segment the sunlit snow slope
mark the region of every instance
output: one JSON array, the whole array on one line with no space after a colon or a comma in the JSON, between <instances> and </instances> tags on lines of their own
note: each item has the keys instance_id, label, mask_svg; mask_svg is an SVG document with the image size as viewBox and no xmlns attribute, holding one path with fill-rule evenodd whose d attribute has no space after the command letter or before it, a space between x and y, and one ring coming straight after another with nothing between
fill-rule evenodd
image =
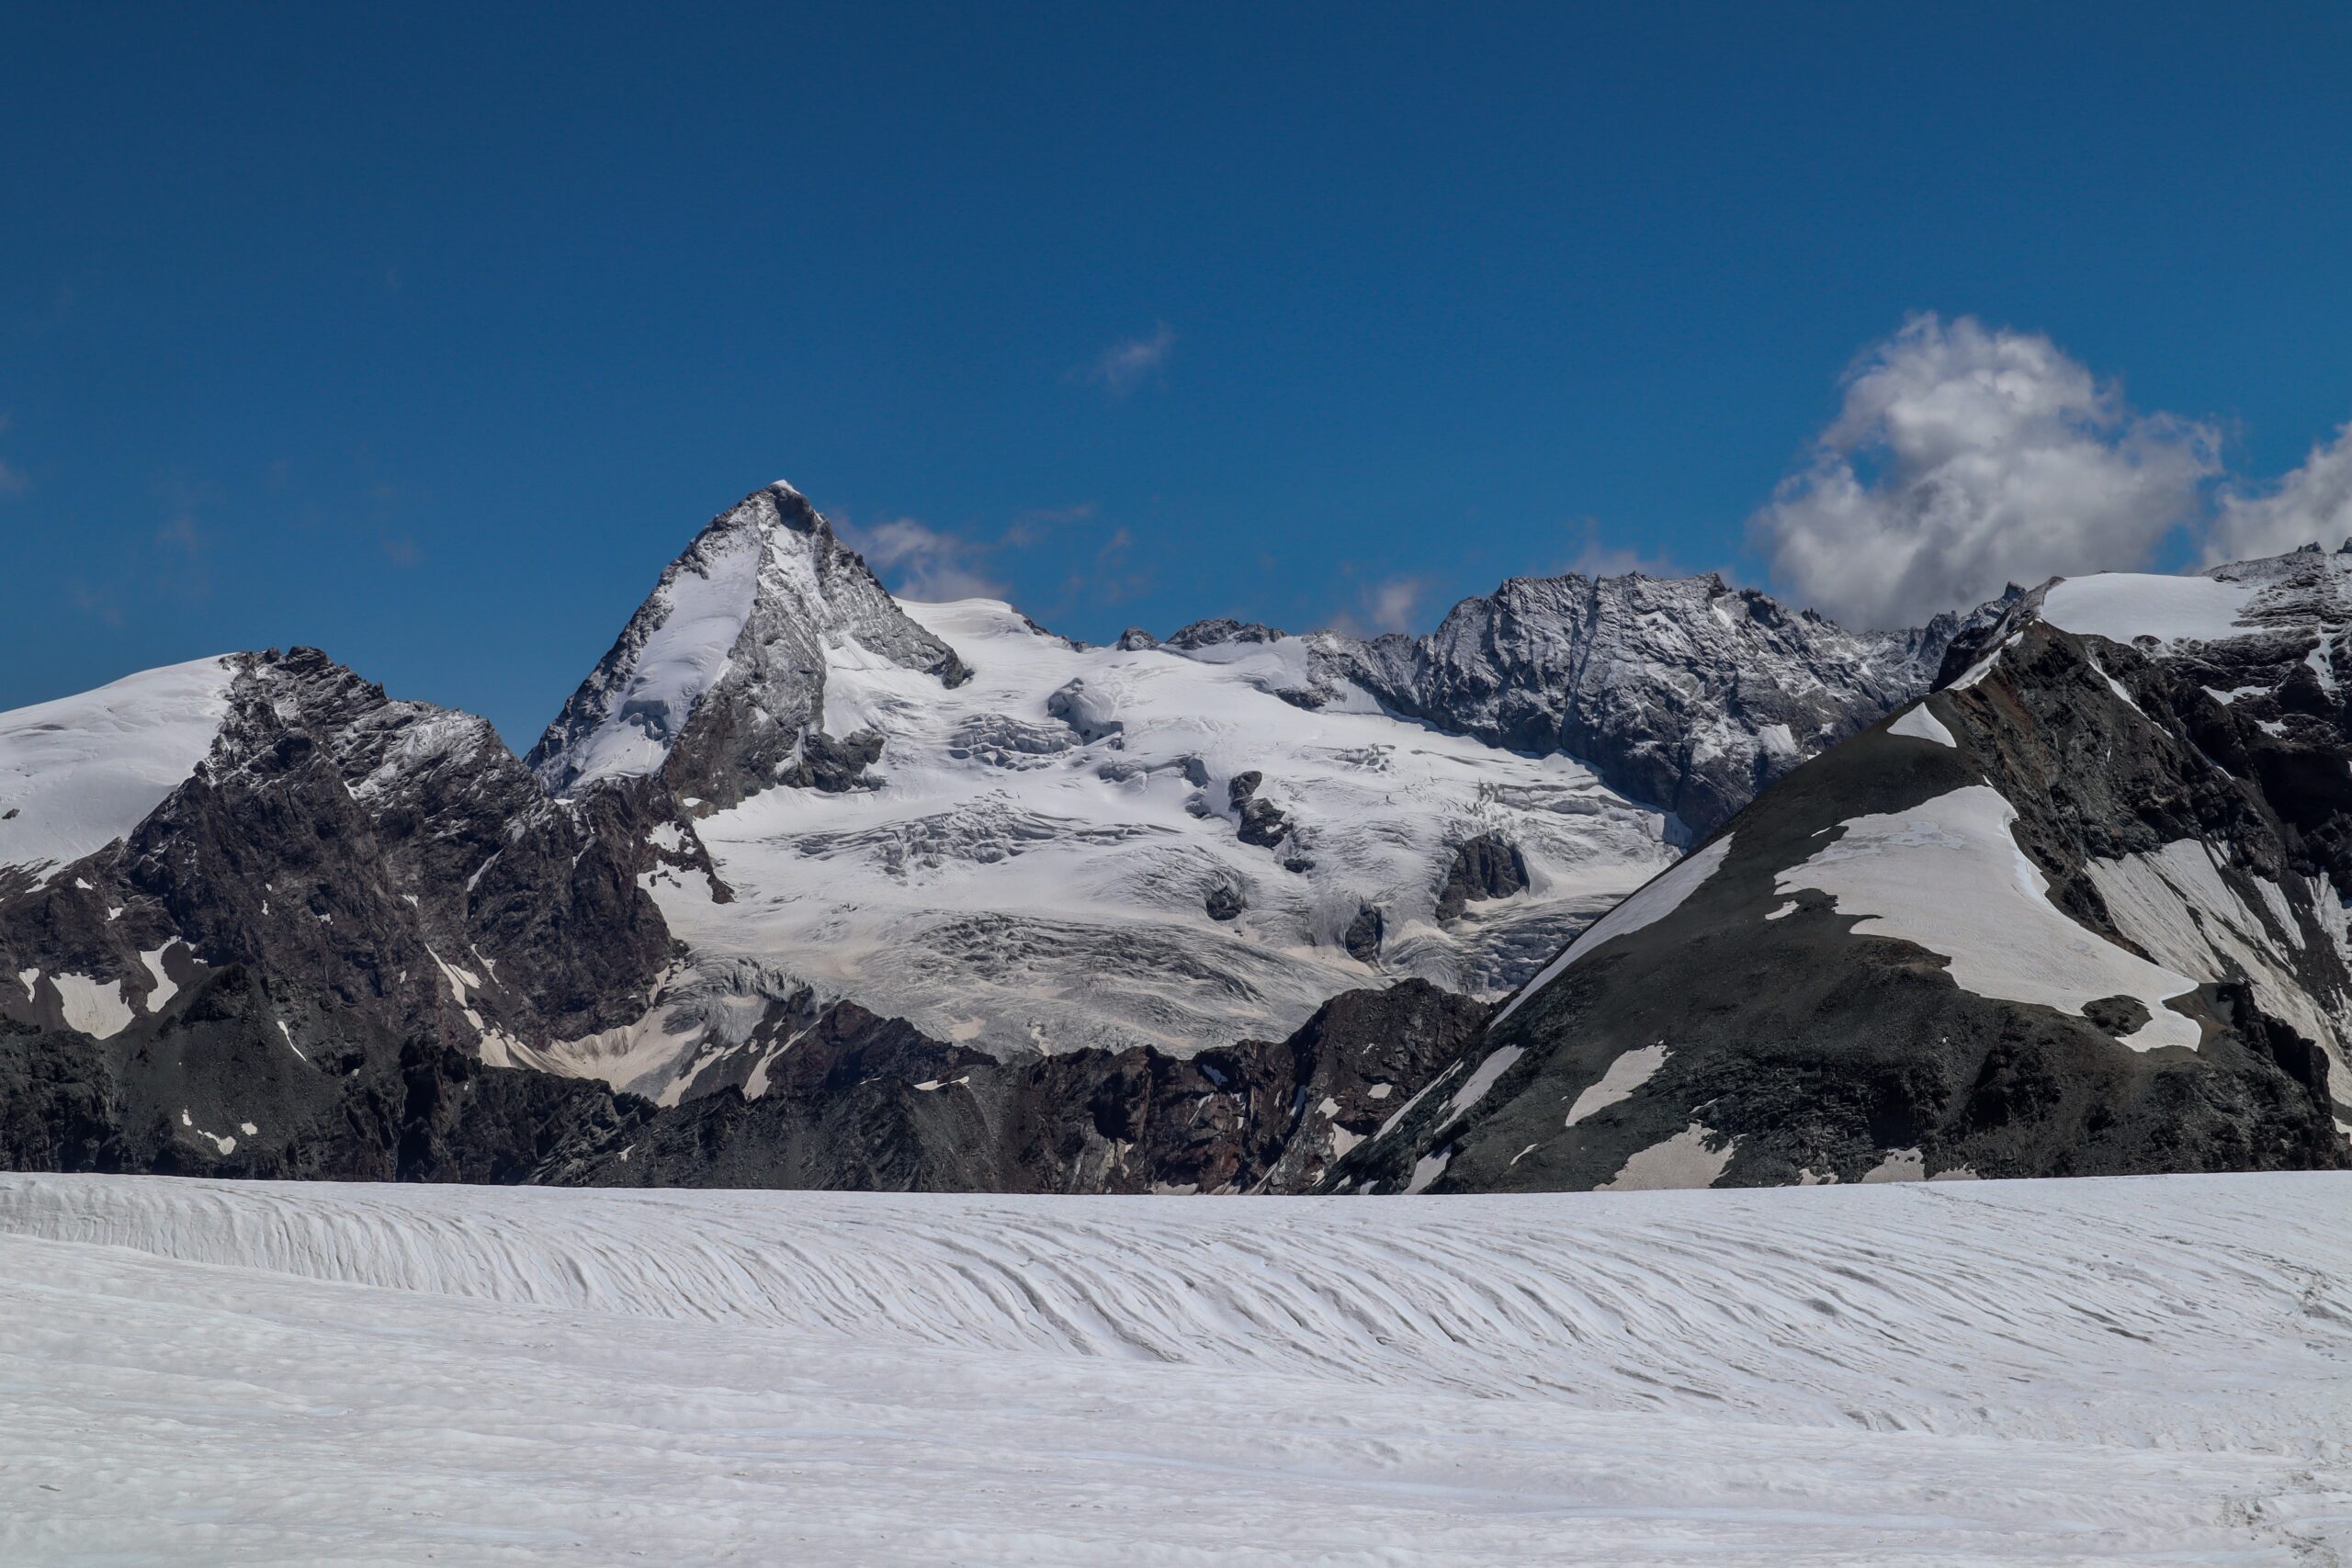
<instances>
[{"instance_id":1,"label":"sunlit snow slope","mask_svg":"<svg viewBox=\"0 0 2352 1568\"><path fill-rule=\"evenodd\" d=\"M2352 1177L2324 1174L1333 1203L563 1192L18 1177L0 1179L0 1561L61 1565L158 1560L260 1564L677 1562L1174 1563L2331 1562L2352 1542L2352 1477L2343 1431L2352 1360Z\"/></svg>"},{"instance_id":2,"label":"sunlit snow slope","mask_svg":"<svg viewBox=\"0 0 2352 1568\"><path fill-rule=\"evenodd\" d=\"M191 773L207 753L229 709L228 692L236 672L229 659L212 658L143 671L86 693L0 714L0 872L17 867L39 874L70 863L130 832Z\"/></svg>"},{"instance_id":3,"label":"sunlit snow slope","mask_svg":"<svg viewBox=\"0 0 2352 1568\"><path fill-rule=\"evenodd\" d=\"M1287 1032L1333 993L1393 975L1417 975L1467 992L1506 990L1551 955L1567 934L1674 859L1663 815L1626 801L1566 756L1531 757L1391 717L1362 693L1311 711L1273 694L1306 682L1303 639L1177 648L1078 648L995 601L900 606L972 671L956 687L842 638L831 647L823 698L825 733L887 735L870 789L770 789L694 824L734 898L714 904L699 874L667 874L649 883L671 928L700 956L750 959L944 1037L1006 1051L1145 1043L1179 1050ZM1511 897L1438 909L1455 847L1484 836L1519 852L1528 886Z\"/></svg>"}]
</instances>

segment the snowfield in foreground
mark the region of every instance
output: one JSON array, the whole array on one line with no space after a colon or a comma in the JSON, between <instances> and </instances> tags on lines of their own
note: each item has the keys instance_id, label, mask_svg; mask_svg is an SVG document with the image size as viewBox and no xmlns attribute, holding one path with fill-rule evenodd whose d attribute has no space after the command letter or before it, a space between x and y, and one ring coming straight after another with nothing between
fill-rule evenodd
<instances>
[{"instance_id":1,"label":"snowfield in foreground","mask_svg":"<svg viewBox=\"0 0 2352 1568\"><path fill-rule=\"evenodd\" d=\"M1374 1201L1116 1200L243 1185L153 1179L0 1177L0 1560L11 1563L1102 1563L2337 1562L2352 1541L2352 1175L2316 1174Z\"/></svg>"}]
</instances>

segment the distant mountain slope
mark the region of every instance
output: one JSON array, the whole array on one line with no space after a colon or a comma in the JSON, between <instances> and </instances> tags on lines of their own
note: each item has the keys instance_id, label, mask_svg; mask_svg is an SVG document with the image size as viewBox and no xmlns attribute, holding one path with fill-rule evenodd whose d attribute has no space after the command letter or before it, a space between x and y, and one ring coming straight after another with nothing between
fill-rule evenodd
<instances>
[{"instance_id":1,"label":"distant mountain slope","mask_svg":"<svg viewBox=\"0 0 2352 1568\"><path fill-rule=\"evenodd\" d=\"M240 667L233 658L212 658L135 674L90 692L0 715L0 888L24 878L38 882L129 833L191 774L211 747L229 709L229 692Z\"/></svg>"},{"instance_id":2,"label":"distant mountain slope","mask_svg":"<svg viewBox=\"0 0 2352 1568\"><path fill-rule=\"evenodd\" d=\"M1674 857L1683 831L1668 803L1710 816L1924 686L1951 627L1860 637L1712 579L1517 581L1457 609L1434 638L1370 643L1218 621L1085 649L999 604L897 604L797 493L779 484L721 514L678 559L532 755L541 780L576 801L617 791L660 824L652 848L687 860L646 883L689 955L639 1023L552 1050L547 1063L672 1099L763 1077L743 1054L766 1009L812 988L998 1055L1070 1048L1189 1050L1294 1029L1326 998L1384 976L1416 976L1475 995L1509 991L1585 922ZM1587 741L1609 755L1615 788L1578 757Z\"/></svg>"},{"instance_id":3,"label":"distant mountain slope","mask_svg":"<svg viewBox=\"0 0 2352 1568\"><path fill-rule=\"evenodd\" d=\"M1587 919L1675 856L1658 815L1626 803L1566 757L1531 758L1396 721L1366 699L1306 712L1261 689L1292 645L1225 647L1202 653L1078 648L989 602L906 608L973 672L955 690L893 666L834 670L824 699L834 741L875 755L853 790L771 789L728 811L684 807L678 830L708 854L714 876L663 874L650 885L669 925L701 960L760 964L777 995L807 985L996 1053L1145 1045L1182 1052L1292 1029L1329 996L1386 976L1415 975L1465 992L1507 990Z\"/></svg>"},{"instance_id":4,"label":"distant mountain slope","mask_svg":"<svg viewBox=\"0 0 2352 1568\"><path fill-rule=\"evenodd\" d=\"M1396 712L1514 751L1576 756L1626 796L1674 814L1685 833L1702 837L1778 777L1927 690L1953 636L1999 611L1941 615L1923 629L1851 633L1808 611L1792 611L1757 591L1730 587L1716 574L1663 580L1636 573L1608 578L1511 579L1491 595L1463 600L1432 635L1358 639L1326 632L1304 639L1307 673L1294 699L1319 703L1356 686ZM1264 634L1264 629L1210 622L1178 634L1189 648Z\"/></svg>"},{"instance_id":5,"label":"distant mountain slope","mask_svg":"<svg viewBox=\"0 0 2352 1568\"><path fill-rule=\"evenodd\" d=\"M1366 642L1216 622L1087 649L993 602L900 605L797 491L775 484L713 518L671 567L524 762L480 718L387 694L314 649L227 655L0 717L0 1020L15 1023L16 1157L279 1174L474 1168L605 1179L744 1179L1294 1186L1392 1114L1317 1089L1315 1072L1250 1055L1298 1036L1342 994L1411 977L1467 995L1396 1005L1440 1032L1358 1045L1403 1055L1382 1081L1406 1098L1487 998L1510 991L1585 924L1672 861L1696 821L1916 689L1951 629L1859 637L1711 579L1522 580L1459 607L1433 638ZM664 1118L628 1171L612 1147L498 1133L480 1150L401 1132L447 1099L448 1060L602 1080L605 1100L518 1087L515 1102L605 1129ZM888 1038L913 1053L876 1084L808 1075L815 1060L865 1060ZM996 1061L960 1099L908 1087ZM1177 1112L1207 1129L1209 1154L1183 1154ZM1574 753L1594 745L1616 787Z\"/></svg>"},{"instance_id":6,"label":"distant mountain slope","mask_svg":"<svg viewBox=\"0 0 2352 1568\"><path fill-rule=\"evenodd\" d=\"M2352 557L2308 551L2184 578L2120 575L2061 581L2019 599L1953 646L1939 693L1797 771L1702 849L1596 923L1521 992L1390 1134L1352 1153L1333 1184L1435 1191L2345 1166L2352 1124L2346 886L2352 886L2352 761L2344 685L2352 676Z\"/></svg>"},{"instance_id":7,"label":"distant mountain slope","mask_svg":"<svg viewBox=\"0 0 2352 1568\"><path fill-rule=\"evenodd\" d=\"M107 1038L162 1011L207 971L249 964L285 988L363 1013L375 1026L481 1054L494 1063L642 1013L672 941L638 882L643 829L619 800L575 807L553 803L483 719L424 704L397 701L313 649L232 656L158 674L187 691L139 710L110 697L139 682L122 682L79 703L107 699L111 727L76 720L74 765L28 802L39 824L80 808L70 836L49 829L26 863L0 869L0 953L14 984L0 983L0 1017ZM0 715L0 759L23 756L32 724ZM86 852L62 866L46 858L59 847Z\"/></svg>"},{"instance_id":8,"label":"distant mountain slope","mask_svg":"<svg viewBox=\"0 0 2352 1568\"><path fill-rule=\"evenodd\" d=\"M836 671L877 664L921 672L951 688L968 675L951 649L907 616L798 491L778 481L716 517L664 571L653 591L539 741L527 761L553 793L567 794L605 781L657 776L672 793L724 807L778 783L842 788L855 775L855 762L826 752L828 681Z\"/></svg>"}]
</instances>

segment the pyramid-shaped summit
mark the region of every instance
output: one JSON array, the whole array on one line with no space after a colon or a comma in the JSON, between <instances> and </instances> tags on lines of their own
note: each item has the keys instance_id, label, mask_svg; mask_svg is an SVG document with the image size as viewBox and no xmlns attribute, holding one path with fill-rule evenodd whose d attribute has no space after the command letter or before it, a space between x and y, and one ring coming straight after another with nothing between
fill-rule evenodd
<instances>
[{"instance_id":1,"label":"pyramid-shaped summit","mask_svg":"<svg viewBox=\"0 0 2352 1568\"><path fill-rule=\"evenodd\" d=\"M844 656L864 664L877 657L956 686L969 674L951 647L905 615L866 565L797 489L780 480L755 491L712 520L667 568L608 652L571 696L529 755L530 766L551 791L562 795L656 776L673 791L725 807L774 784L835 785L860 767L859 748L823 731L827 671Z\"/></svg>"}]
</instances>

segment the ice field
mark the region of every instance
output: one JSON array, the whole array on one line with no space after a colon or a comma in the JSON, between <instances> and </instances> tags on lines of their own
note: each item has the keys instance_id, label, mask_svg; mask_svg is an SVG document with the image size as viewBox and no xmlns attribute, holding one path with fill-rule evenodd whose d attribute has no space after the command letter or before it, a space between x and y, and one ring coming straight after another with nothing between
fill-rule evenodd
<instances>
[{"instance_id":1,"label":"ice field","mask_svg":"<svg viewBox=\"0 0 2352 1568\"><path fill-rule=\"evenodd\" d=\"M243 1185L155 1179L0 1177L0 1563L1745 1563L2339 1562L2352 1540L2352 1175L2314 1174L1448 1199L1123 1200Z\"/></svg>"}]
</instances>

